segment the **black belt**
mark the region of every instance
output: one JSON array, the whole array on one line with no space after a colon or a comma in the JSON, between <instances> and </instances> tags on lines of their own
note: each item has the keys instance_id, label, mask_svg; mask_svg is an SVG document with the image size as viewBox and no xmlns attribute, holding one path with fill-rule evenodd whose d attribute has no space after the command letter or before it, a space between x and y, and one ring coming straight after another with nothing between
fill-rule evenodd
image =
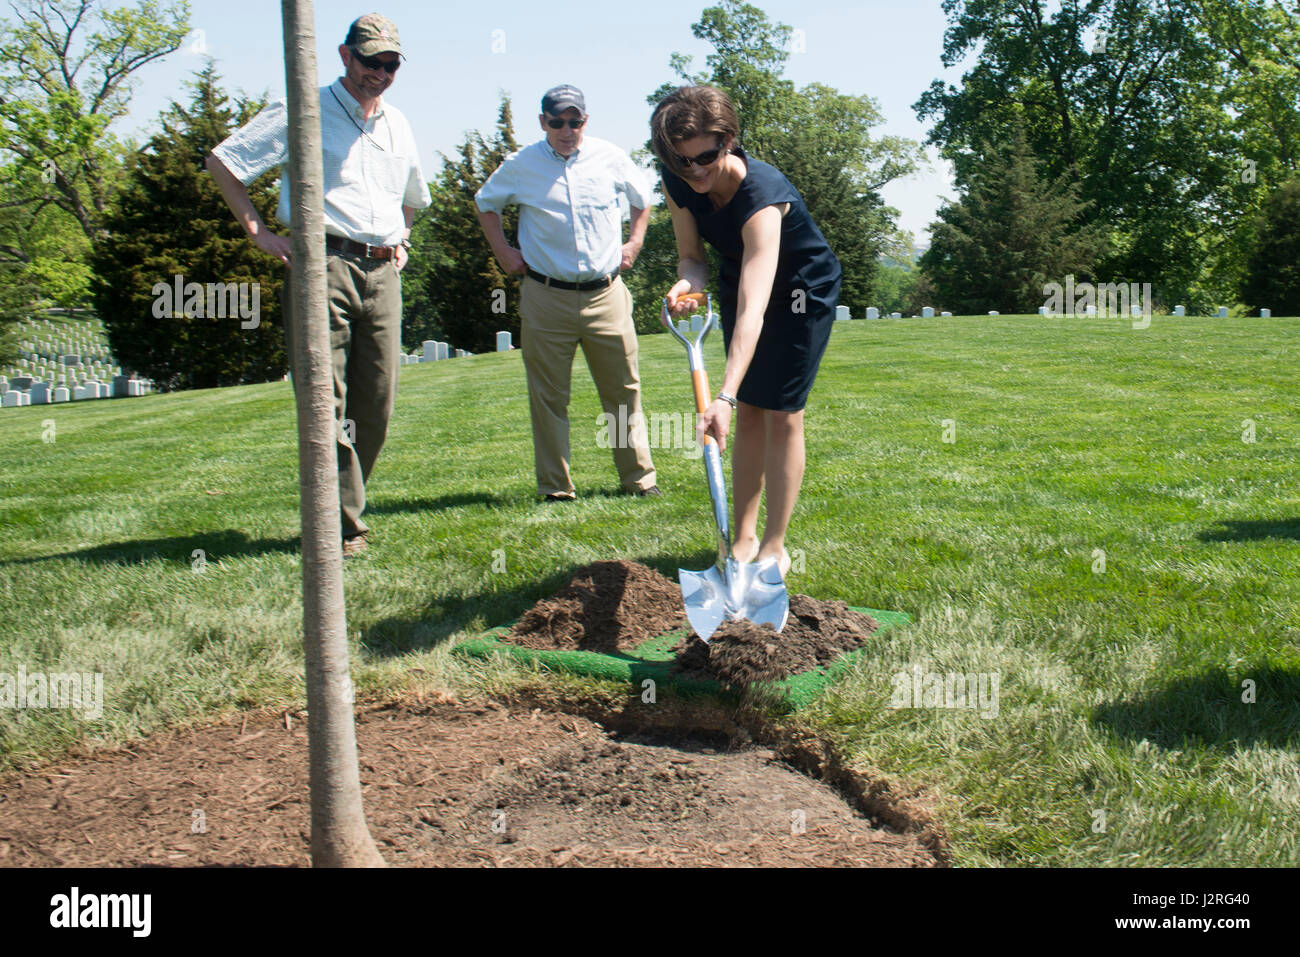
<instances>
[{"instance_id":1,"label":"black belt","mask_svg":"<svg viewBox=\"0 0 1300 957\"><path fill-rule=\"evenodd\" d=\"M326 248L363 257L384 260L394 259L396 253L396 247L390 246L377 246L348 239L331 234L326 234Z\"/></svg>"},{"instance_id":2,"label":"black belt","mask_svg":"<svg viewBox=\"0 0 1300 957\"><path fill-rule=\"evenodd\" d=\"M607 276L594 280L583 282L569 282L551 278L528 267L526 271L529 277L547 286L565 290L588 291L605 288L620 276L618 268Z\"/></svg>"}]
</instances>

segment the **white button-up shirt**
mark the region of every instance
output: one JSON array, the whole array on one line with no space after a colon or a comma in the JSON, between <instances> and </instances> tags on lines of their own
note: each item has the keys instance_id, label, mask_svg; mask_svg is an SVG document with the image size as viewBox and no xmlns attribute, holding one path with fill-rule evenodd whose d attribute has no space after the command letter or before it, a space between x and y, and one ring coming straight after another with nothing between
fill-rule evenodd
<instances>
[{"instance_id":1,"label":"white button-up shirt","mask_svg":"<svg viewBox=\"0 0 1300 957\"><path fill-rule=\"evenodd\" d=\"M362 108L339 80L320 89L321 131L323 154L325 232L372 245L396 245L406 233L402 205L418 209L431 205L429 190L421 170L416 145L408 122L396 108L380 99L377 111L368 119L363 118ZM215 156L246 186L272 167L281 166L281 187L276 219L287 226L291 224L288 165L289 116L285 101L277 101L267 106L245 125L212 150Z\"/></svg>"},{"instance_id":2,"label":"white button-up shirt","mask_svg":"<svg viewBox=\"0 0 1300 957\"><path fill-rule=\"evenodd\" d=\"M623 194L631 207L646 209L653 198L645 176L622 149L606 141L584 135L580 148L566 158L556 153L544 139L510 155L475 194L479 211L500 213L512 203L520 206L518 243L524 259L531 268L555 279L580 283L608 275L620 266L622 245L622 214L618 197Z\"/></svg>"}]
</instances>

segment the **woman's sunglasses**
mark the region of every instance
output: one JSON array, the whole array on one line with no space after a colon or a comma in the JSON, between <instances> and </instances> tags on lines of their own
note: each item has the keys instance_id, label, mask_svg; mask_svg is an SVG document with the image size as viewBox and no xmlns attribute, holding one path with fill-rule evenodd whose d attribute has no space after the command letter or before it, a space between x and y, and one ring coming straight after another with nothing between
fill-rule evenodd
<instances>
[{"instance_id":1,"label":"woman's sunglasses","mask_svg":"<svg viewBox=\"0 0 1300 957\"><path fill-rule=\"evenodd\" d=\"M560 130L567 124L569 128L574 130L582 128L586 122L586 118L576 119L549 118L545 121L548 128L555 130Z\"/></svg>"},{"instance_id":2,"label":"woman's sunglasses","mask_svg":"<svg viewBox=\"0 0 1300 957\"><path fill-rule=\"evenodd\" d=\"M390 74L395 74L401 63L400 58L387 62L373 56L364 56L354 52L354 57L366 68L370 70L377 70L381 68Z\"/></svg>"},{"instance_id":3,"label":"woman's sunglasses","mask_svg":"<svg viewBox=\"0 0 1300 957\"><path fill-rule=\"evenodd\" d=\"M723 148L719 147L714 149L702 152L693 158L687 157L677 154L676 158L684 169L688 169L693 165L703 167L711 165L718 159L719 155L723 152Z\"/></svg>"}]
</instances>

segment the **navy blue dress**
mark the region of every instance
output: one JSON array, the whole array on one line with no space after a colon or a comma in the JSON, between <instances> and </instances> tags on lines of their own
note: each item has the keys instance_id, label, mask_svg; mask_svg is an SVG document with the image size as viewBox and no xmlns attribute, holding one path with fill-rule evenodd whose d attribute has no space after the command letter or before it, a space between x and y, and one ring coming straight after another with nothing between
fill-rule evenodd
<instances>
[{"instance_id":1,"label":"navy blue dress","mask_svg":"<svg viewBox=\"0 0 1300 957\"><path fill-rule=\"evenodd\" d=\"M739 147L733 150L747 165L747 173L734 197L716 212L707 194L698 193L672 171L661 167L665 188L675 203L693 214L700 236L721 255L718 299L725 344L729 351L737 313L740 270L743 257L742 227L756 212L769 206L790 203L789 211L782 221L779 258L773 287L753 358L736 396L740 401L768 410L791 412L803 410L830 337L838 300L842 273L840 264L811 217L799 193L780 171L761 161L747 157Z\"/></svg>"}]
</instances>

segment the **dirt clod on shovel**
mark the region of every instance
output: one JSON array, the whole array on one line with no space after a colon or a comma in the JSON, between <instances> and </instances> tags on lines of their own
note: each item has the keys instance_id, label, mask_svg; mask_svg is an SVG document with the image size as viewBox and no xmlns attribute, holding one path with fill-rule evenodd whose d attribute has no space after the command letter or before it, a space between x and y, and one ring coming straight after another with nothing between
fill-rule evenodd
<instances>
[{"instance_id":1,"label":"dirt clod on shovel","mask_svg":"<svg viewBox=\"0 0 1300 957\"><path fill-rule=\"evenodd\" d=\"M790 612L786 625L779 634L770 624L757 625L747 621L726 621L714 633L709 644L692 635L674 650L677 654L673 672L689 678L714 679L732 687L782 679L826 666L843 654L863 646L880 625L872 617L851 610L843 601L821 601L802 594L790 595Z\"/></svg>"},{"instance_id":2,"label":"dirt clod on shovel","mask_svg":"<svg viewBox=\"0 0 1300 957\"><path fill-rule=\"evenodd\" d=\"M526 611L503 640L538 650L581 650L606 653L630 650L648 638L687 626L679 586L658 572L642 564L626 561L599 561L578 569L567 584L552 597L538 602Z\"/></svg>"},{"instance_id":3,"label":"dirt clod on shovel","mask_svg":"<svg viewBox=\"0 0 1300 957\"><path fill-rule=\"evenodd\" d=\"M683 610L680 586L654 570L630 561L602 561L580 568L553 597L539 601L526 612L503 640L538 650L584 650L606 653L629 651L649 637L688 626ZM862 647L879 626L875 619L849 609L843 601L823 601L799 594L790 596L790 617L780 634L770 626L741 621L722 624L709 645L693 634L675 648L674 672L688 678L717 680L732 687L776 680L826 666L846 652Z\"/></svg>"}]
</instances>

